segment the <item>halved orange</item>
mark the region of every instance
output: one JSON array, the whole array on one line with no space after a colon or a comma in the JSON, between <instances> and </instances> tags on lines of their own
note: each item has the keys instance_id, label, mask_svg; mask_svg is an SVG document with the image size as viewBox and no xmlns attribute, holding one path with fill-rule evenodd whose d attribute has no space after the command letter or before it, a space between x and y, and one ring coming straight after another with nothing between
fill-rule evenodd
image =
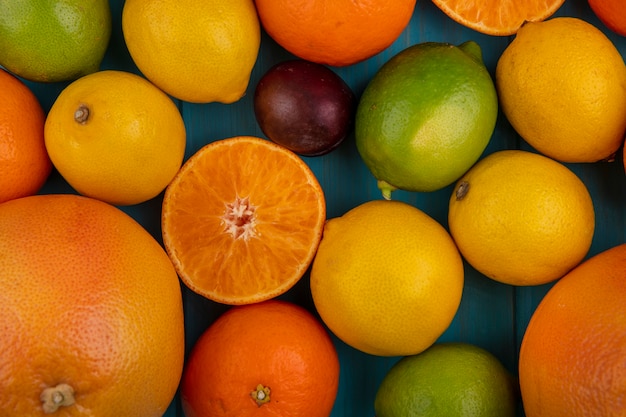
<instances>
[{"instance_id":1,"label":"halved orange","mask_svg":"<svg viewBox=\"0 0 626 417\"><path fill-rule=\"evenodd\" d=\"M432 0L434 4L453 20L469 28L485 34L497 36L506 36L514 34L526 21L543 21L555 13L565 1L563 0L526 0L522 1L500 0Z\"/></svg>"},{"instance_id":2,"label":"halved orange","mask_svg":"<svg viewBox=\"0 0 626 417\"><path fill-rule=\"evenodd\" d=\"M234 305L255 303L281 295L291 288L306 272L315 254L320 241L326 216L325 198L321 187L314 174L303 160L293 152L265 139L247 136L240 136L216 141L204 146L186 161L165 192L162 209L162 233L164 245L182 281L193 291L216 302Z\"/></svg>"}]
</instances>

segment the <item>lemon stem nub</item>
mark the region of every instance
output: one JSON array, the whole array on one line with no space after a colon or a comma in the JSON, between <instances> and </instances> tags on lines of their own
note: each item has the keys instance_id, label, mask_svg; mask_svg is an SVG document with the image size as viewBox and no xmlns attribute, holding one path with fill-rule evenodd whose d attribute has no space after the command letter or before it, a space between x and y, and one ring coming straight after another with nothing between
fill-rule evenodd
<instances>
[{"instance_id":1,"label":"lemon stem nub","mask_svg":"<svg viewBox=\"0 0 626 417\"><path fill-rule=\"evenodd\" d=\"M391 200L391 193L396 190L397 190L397 188L383 180L378 180L377 184L379 189L381 190L383 197L386 200Z\"/></svg>"},{"instance_id":2,"label":"lemon stem nub","mask_svg":"<svg viewBox=\"0 0 626 417\"><path fill-rule=\"evenodd\" d=\"M255 390L251 392L251 396L255 401L259 407L266 403L270 401L270 388L268 387L264 387L262 384L258 384Z\"/></svg>"},{"instance_id":3,"label":"lemon stem nub","mask_svg":"<svg viewBox=\"0 0 626 417\"><path fill-rule=\"evenodd\" d=\"M81 104L75 112L74 115L74 120L80 124L84 124L88 121L90 113L89 109L86 105L82 104Z\"/></svg>"},{"instance_id":4,"label":"lemon stem nub","mask_svg":"<svg viewBox=\"0 0 626 417\"><path fill-rule=\"evenodd\" d=\"M40 395L40 399L42 402L42 406L44 413L49 414L56 412L61 406L70 406L75 403L74 390L70 385L63 383L53 387L45 388Z\"/></svg>"},{"instance_id":5,"label":"lemon stem nub","mask_svg":"<svg viewBox=\"0 0 626 417\"><path fill-rule=\"evenodd\" d=\"M463 182L460 182L456 190L455 195L457 201L459 201L463 199L467 194L469 190L470 186L469 182L465 181L461 181Z\"/></svg>"}]
</instances>

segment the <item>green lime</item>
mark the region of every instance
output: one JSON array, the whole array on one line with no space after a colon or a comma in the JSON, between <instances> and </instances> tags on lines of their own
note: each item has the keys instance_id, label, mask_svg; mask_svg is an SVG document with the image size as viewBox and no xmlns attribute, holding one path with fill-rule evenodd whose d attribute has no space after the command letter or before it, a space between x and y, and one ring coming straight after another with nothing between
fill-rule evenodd
<instances>
[{"instance_id":1,"label":"green lime","mask_svg":"<svg viewBox=\"0 0 626 417\"><path fill-rule=\"evenodd\" d=\"M498 110L498 99L493 81L482 60L481 49L477 43L469 41L459 46L433 42L416 44L401 51L382 66L366 87L357 108L355 127L356 146L363 160L377 180L385 198L389 199L392 191L398 189L413 191L435 191L453 183L477 161L486 147L494 131Z\"/></svg>"},{"instance_id":2,"label":"green lime","mask_svg":"<svg viewBox=\"0 0 626 417\"><path fill-rule=\"evenodd\" d=\"M18 1L3 1L0 17L0 65L16 75L29 80L39 82L55 82L75 79L98 70L109 42L112 28L110 7L108 0L22 0Z\"/></svg>"},{"instance_id":3,"label":"green lime","mask_svg":"<svg viewBox=\"0 0 626 417\"><path fill-rule=\"evenodd\" d=\"M518 385L516 380L493 354L475 345L457 342L435 344L420 354L405 357L395 364L383 379L376 396L374 405L376 417L403 417L410 416L433 417L514 417L519 396Z\"/></svg>"}]
</instances>

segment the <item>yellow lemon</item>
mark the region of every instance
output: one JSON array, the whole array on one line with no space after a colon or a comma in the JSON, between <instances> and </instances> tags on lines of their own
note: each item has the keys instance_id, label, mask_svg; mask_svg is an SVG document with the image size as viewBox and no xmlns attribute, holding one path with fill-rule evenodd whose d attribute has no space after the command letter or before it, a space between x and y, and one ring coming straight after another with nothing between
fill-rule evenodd
<instances>
[{"instance_id":1,"label":"yellow lemon","mask_svg":"<svg viewBox=\"0 0 626 417\"><path fill-rule=\"evenodd\" d=\"M217 102L230 103L237 101L245 94L252 69L256 61L260 45L260 25L253 0L127 0L123 6L122 21L123 35L131 57L142 73L156 85L172 96L185 101L199 103Z\"/></svg>"},{"instance_id":2,"label":"yellow lemon","mask_svg":"<svg viewBox=\"0 0 626 417\"><path fill-rule=\"evenodd\" d=\"M539 285L558 279L582 261L590 249L595 227L595 218L592 200L584 183L570 170L561 163L540 154L517 150L505 150L490 154L475 165L458 181L449 203L449 224L450 232L463 256L475 269L494 280L513 285Z\"/></svg>"},{"instance_id":3,"label":"yellow lemon","mask_svg":"<svg viewBox=\"0 0 626 417\"><path fill-rule=\"evenodd\" d=\"M501 55L496 68L496 85L502 109L510 123L523 139L541 153L563 162L594 162L612 158L623 141L626 128L626 67L620 53L609 39L596 27L578 18L560 17L540 22L527 22L517 33L516 37Z\"/></svg>"},{"instance_id":4,"label":"yellow lemon","mask_svg":"<svg viewBox=\"0 0 626 417\"><path fill-rule=\"evenodd\" d=\"M59 172L72 187L81 194L117 205L128 205L137 204L155 197L166 187L178 171L183 161L186 143L186 133L182 116L173 101L164 93L144 78L127 72L110 70L98 72L82 77L68 85L58 96L49 112L44 128L45 145L52 162Z\"/></svg>"},{"instance_id":5,"label":"yellow lemon","mask_svg":"<svg viewBox=\"0 0 626 417\"><path fill-rule=\"evenodd\" d=\"M310 283L314 304L321 318L333 333L350 346L367 353L382 356L396 356L417 354L430 347L449 326L459 306L464 282L464 273L462 259L450 235L440 224L419 209L400 201L375 200L359 205L342 216L328 220L311 270Z\"/></svg>"}]
</instances>

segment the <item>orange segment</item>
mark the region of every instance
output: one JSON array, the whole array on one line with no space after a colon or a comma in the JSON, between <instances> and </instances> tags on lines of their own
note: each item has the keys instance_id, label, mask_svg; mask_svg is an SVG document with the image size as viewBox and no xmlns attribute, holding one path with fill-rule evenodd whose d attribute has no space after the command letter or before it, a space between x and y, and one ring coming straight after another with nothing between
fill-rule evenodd
<instances>
[{"instance_id":1,"label":"orange segment","mask_svg":"<svg viewBox=\"0 0 626 417\"><path fill-rule=\"evenodd\" d=\"M542 21L554 14L564 2L564 0L526 0L522 1L500 0L431 0L438 7L453 20L469 28L488 35L505 36L515 34L520 27L527 21Z\"/></svg>"},{"instance_id":2,"label":"orange segment","mask_svg":"<svg viewBox=\"0 0 626 417\"><path fill-rule=\"evenodd\" d=\"M304 275L313 258L319 244L326 215L325 198L316 177L303 160L294 153L270 141L254 137L234 137L207 144L186 162L165 192L162 213L162 232L165 247L183 282L192 290L214 301L229 304L246 304L270 299L287 291Z\"/></svg>"}]
</instances>

